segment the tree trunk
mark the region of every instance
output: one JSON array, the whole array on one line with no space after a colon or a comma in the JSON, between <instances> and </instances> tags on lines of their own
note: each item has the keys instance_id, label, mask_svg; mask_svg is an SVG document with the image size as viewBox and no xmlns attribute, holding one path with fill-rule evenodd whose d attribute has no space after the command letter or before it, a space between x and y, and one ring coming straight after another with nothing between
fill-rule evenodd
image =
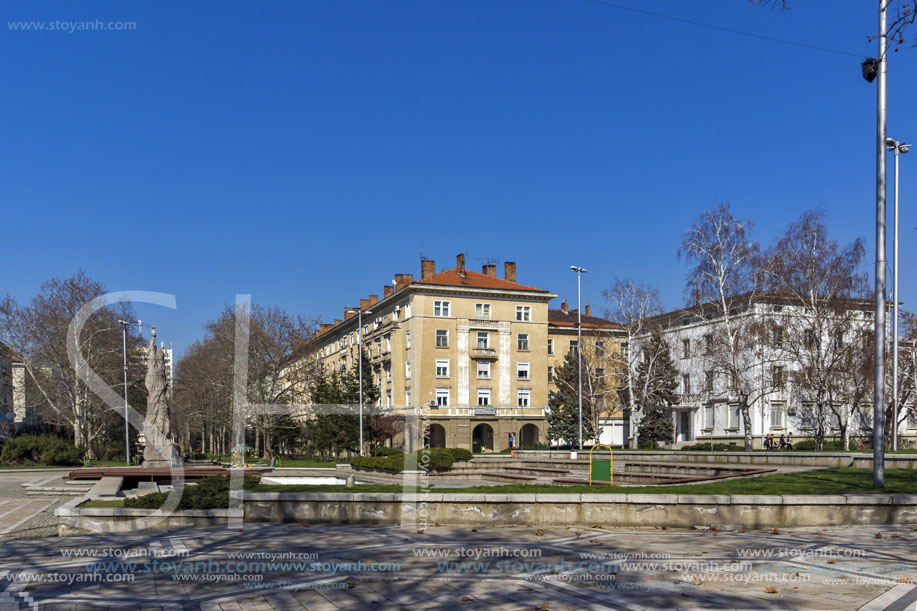
<instances>
[{"instance_id":1,"label":"tree trunk","mask_svg":"<svg viewBox=\"0 0 917 611\"><path fill-rule=\"evenodd\" d=\"M743 418L744 434L744 447L745 451L752 451L753 445L753 438L752 423L750 413L750 406L744 401L741 408Z\"/></svg>"}]
</instances>

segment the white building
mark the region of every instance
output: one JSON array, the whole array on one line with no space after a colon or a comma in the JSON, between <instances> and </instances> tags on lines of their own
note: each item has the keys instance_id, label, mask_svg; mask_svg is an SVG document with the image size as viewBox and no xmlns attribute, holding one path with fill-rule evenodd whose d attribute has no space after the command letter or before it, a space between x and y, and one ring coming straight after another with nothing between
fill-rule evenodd
<instances>
[{"instance_id":1,"label":"white building","mask_svg":"<svg viewBox=\"0 0 917 611\"><path fill-rule=\"evenodd\" d=\"M792 433L795 442L813 437L818 421L813 393L799 380L809 375L805 355L800 356L799 344L820 347L810 353L825 361L832 358L832 350L849 358L862 358L862 350L870 350L873 333L873 303L848 299L837 317L823 317L821 327L835 330L838 336L831 336L833 332L812 332L810 317L804 310L772 295L762 295L750 300L746 294L731 304L730 317L733 328L742 329L738 380L732 381L720 357L725 336L724 321L715 304L701 304L644 320L647 330L660 329L668 344L679 378L680 401L672 408L676 447L699 442L744 443L745 429L738 388L749 396L749 411L754 447L761 448L765 435L771 433L776 440L783 434ZM836 390L841 380L831 379L832 393L823 419L826 439L831 439L840 434L839 422L847 422L852 446L860 441L856 438L871 437L872 406L871 369L849 376L851 386L859 390L842 396ZM909 447L917 438L917 424L910 418L898 429L902 447ZM649 334L634 342L637 350L645 350ZM844 324L833 322L842 317ZM834 371L825 365L824 371Z\"/></svg>"}]
</instances>

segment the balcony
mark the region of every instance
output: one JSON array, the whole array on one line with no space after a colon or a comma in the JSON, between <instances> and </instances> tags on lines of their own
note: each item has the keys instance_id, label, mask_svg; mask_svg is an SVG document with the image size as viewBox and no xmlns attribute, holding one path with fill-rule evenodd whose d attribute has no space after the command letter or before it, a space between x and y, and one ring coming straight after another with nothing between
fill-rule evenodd
<instances>
[{"instance_id":1,"label":"balcony","mask_svg":"<svg viewBox=\"0 0 917 611\"><path fill-rule=\"evenodd\" d=\"M497 360L497 352L495 348L491 348L473 347L471 350L471 358L479 360Z\"/></svg>"}]
</instances>

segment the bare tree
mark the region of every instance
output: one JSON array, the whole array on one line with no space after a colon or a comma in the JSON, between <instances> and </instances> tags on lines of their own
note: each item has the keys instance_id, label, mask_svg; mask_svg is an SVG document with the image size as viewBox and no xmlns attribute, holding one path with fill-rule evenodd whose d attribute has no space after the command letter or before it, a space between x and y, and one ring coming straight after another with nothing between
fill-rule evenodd
<instances>
[{"instance_id":1,"label":"bare tree","mask_svg":"<svg viewBox=\"0 0 917 611\"><path fill-rule=\"evenodd\" d=\"M19 305L8 294L0 304L0 335L21 358L27 375L27 388L31 395L37 395L37 404L45 420L68 426L73 432L75 445L84 448L94 458L99 452L98 442L111 432L112 427L123 426L117 415L80 380L67 352L68 327L82 306L106 292L103 286L80 271L66 279L55 278L44 282L28 305ZM123 351L119 319L131 320L135 318L128 304L113 304L94 313L86 323L78 340L78 347L90 367L114 389L123 392ZM128 335L128 349L129 355L143 344L138 335ZM135 370L128 379L140 380ZM136 359L129 359L130 367L137 367Z\"/></svg>"},{"instance_id":2,"label":"bare tree","mask_svg":"<svg viewBox=\"0 0 917 611\"><path fill-rule=\"evenodd\" d=\"M802 212L798 221L791 223L767 254L768 287L787 301L787 306L777 318L782 329L784 356L799 366L793 373L795 380L794 388L801 401L812 403L816 449L822 449L826 433L833 386L846 368L861 366L849 354L851 342L861 346L856 339L864 328L864 322L868 321L869 303L855 299L866 294L867 275L857 272L865 252L862 241L858 239L843 248L828 237L824 213L818 209Z\"/></svg>"},{"instance_id":3,"label":"bare tree","mask_svg":"<svg viewBox=\"0 0 917 611\"><path fill-rule=\"evenodd\" d=\"M638 400L638 396L645 396L637 393L635 376L637 360L641 353L636 348L636 340L647 333L645 320L662 312L657 288L631 280L616 278L612 285L602 292L611 305L609 317L623 326L625 337L625 341L620 352L611 354L612 366L609 373L616 376L615 384L629 413L630 448L637 449L637 431L643 412L643 401Z\"/></svg>"},{"instance_id":4,"label":"bare tree","mask_svg":"<svg viewBox=\"0 0 917 611\"><path fill-rule=\"evenodd\" d=\"M913 0L889 0L888 6L889 16L887 28L887 37L890 44L896 47L905 44L905 32L914 25L917 14L917 2ZM754 4L760 6L768 6L785 10L790 9L790 0L750 0ZM875 40L876 36L870 35L866 37L870 41ZM917 40L911 45L917 47Z\"/></svg>"},{"instance_id":5,"label":"bare tree","mask_svg":"<svg viewBox=\"0 0 917 611\"><path fill-rule=\"evenodd\" d=\"M678 256L685 259L689 266L686 288L687 298L696 300L700 315L711 321L712 332L709 336L705 357L710 371L726 376L728 393L738 402L743 420L746 451L752 449L751 405L773 389L762 384L760 372L761 319L753 314L761 284L761 258L759 245L749 237L752 221L735 219L727 201L702 214L700 218L683 236Z\"/></svg>"}]
</instances>

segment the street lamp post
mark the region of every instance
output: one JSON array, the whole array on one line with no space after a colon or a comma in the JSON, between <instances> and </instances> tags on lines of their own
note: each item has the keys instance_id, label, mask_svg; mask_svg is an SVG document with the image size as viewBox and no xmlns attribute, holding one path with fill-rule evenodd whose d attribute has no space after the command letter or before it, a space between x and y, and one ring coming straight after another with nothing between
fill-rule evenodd
<instances>
[{"instance_id":1,"label":"street lamp post","mask_svg":"<svg viewBox=\"0 0 917 611\"><path fill-rule=\"evenodd\" d=\"M119 320L117 322L122 328L123 358L123 370L124 390L123 394L124 404L125 445L126 455L126 464L130 466L129 424L127 391L128 387L128 371L126 355L126 334L129 327L134 321ZM139 326L142 321L136 321Z\"/></svg>"},{"instance_id":2,"label":"street lamp post","mask_svg":"<svg viewBox=\"0 0 917 611\"><path fill-rule=\"evenodd\" d=\"M893 442L892 449L897 451L898 441L898 320L899 316L898 307L899 302L898 281L899 258L898 253L898 221L899 199L899 155L909 152L910 145L887 137L886 142L888 149L894 152L895 162L894 207L893 261L893 318L892 325L893 347L893 365L892 398L894 402L893 419Z\"/></svg>"},{"instance_id":3,"label":"street lamp post","mask_svg":"<svg viewBox=\"0 0 917 611\"><path fill-rule=\"evenodd\" d=\"M577 335L578 339L577 343L578 365L578 404L579 420L578 425L579 449L583 450L583 418L582 395L582 346L581 323L581 273L587 273L587 269L577 266L569 266L577 275Z\"/></svg>"}]
</instances>

